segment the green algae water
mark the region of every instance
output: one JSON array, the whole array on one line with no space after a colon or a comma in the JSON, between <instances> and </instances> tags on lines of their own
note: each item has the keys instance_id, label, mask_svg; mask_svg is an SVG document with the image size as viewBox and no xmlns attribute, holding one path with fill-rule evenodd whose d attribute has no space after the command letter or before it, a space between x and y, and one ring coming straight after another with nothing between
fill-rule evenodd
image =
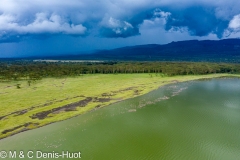
<instances>
[{"instance_id":1,"label":"green algae water","mask_svg":"<svg viewBox=\"0 0 240 160\"><path fill-rule=\"evenodd\" d=\"M209 159L218 160L235 160L240 158L240 79L226 79L218 79L171 84L163 87L148 94L114 104L65 121L59 122L40 128L18 134L0 141L0 151L6 151L9 157L9 151L16 151L16 157L19 157L20 150L24 155L24 159L28 159L27 154L30 150L30 156L34 159L53 159L50 157L44 157L36 153L54 153L81 152L81 159L92 160L157 160L161 159L178 160L196 159L203 160ZM71 159L65 156L57 159Z\"/></svg>"}]
</instances>

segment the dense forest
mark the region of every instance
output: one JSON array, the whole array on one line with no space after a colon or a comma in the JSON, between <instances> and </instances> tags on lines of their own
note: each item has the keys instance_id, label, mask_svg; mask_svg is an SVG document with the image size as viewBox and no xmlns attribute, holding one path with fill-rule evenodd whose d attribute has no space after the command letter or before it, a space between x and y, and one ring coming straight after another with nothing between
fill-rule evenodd
<instances>
[{"instance_id":1,"label":"dense forest","mask_svg":"<svg viewBox=\"0 0 240 160\"><path fill-rule=\"evenodd\" d=\"M81 76L85 74L114 74L129 73L127 74L136 73L144 73L159 74L168 76L181 75L195 75L199 74L222 73L240 73L240 64L222 63L191 62L97 62L88 62L76 63L70 62L66 63L60 62L44 62L22 61L5 62L1 61L0 64L0 81L25 79L32 80L37 80L46 77L52 77L75 76Z\"/></svg>"}]
</instances>

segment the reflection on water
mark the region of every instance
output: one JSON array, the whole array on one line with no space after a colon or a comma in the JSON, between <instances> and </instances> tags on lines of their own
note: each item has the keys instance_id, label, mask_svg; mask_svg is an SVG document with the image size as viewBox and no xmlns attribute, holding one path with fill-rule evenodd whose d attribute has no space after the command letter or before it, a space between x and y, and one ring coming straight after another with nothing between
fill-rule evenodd
<instances>
[{"instance_id":1,"label":"reflection on water","mask_svg":"<svg viewBox=\"0 0 240 160\"><path fill-rule=\"evenodd\" d=\"M0 150L27 150L58 151L81 151L82 159L105 159L128 159L132 160L151 159L184 159L213 159L220 160L239 159L240 153L240 79L216 79L205 81L195 81L169 85L161 88L148 94L108 106L86 114L61 122L53 124L34 130L23 133L17 135L0 141Z\"/></svg>"}]
</instances>

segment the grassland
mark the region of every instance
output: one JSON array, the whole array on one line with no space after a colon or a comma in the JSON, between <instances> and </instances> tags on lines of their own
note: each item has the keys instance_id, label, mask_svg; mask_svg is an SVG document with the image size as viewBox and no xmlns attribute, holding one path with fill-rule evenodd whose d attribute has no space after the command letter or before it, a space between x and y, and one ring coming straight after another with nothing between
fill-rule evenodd
<instances>
[{"instance_id":1,"label":"grassland","mask_svg":"<svg viewBox=\"0 0 240 160\"><path fill-rule=\"evenodd\" d=\"M170 77L166 77L161 75L151 74L96 74L92 75L86 75L73 78L72 77L64 78L46 78L35 82L30 85L26 81L22 81L0 82L0 139L23 131L35 128L58 121L67 119L104 106L126 99L138 96L149 92L166 84L200 79L230 76L240 77L240 75L219 74L203 75L176 76ZM18 83L21 88L16 88Z\"/></svg>"}]
</instances>

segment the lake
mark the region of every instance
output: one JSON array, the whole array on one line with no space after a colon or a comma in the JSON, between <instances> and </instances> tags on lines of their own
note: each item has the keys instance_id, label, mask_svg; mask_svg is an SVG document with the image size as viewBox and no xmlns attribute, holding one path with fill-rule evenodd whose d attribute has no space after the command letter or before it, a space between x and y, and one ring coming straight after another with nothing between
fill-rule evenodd
<instances>
[{"instance_id":1,"label":"lake","mask_svg":"<svg viewBox=\"0 0 240 160\"><path fill-rule=\"evenodd\" d=\"M39 158L44 153L65 153L69 152L74 153L81 152L81 159L92 160L119 160L144 160L175 159L180 160L195 159L204 160L208 159L225 160L234 160L239 159L240 155L240 79L221 78L219 79L205 80L171 84L160 88L145 95L110 105L70 119L52 124L36 129L18 134L0 141L0 151L3 150L7 152L16 150L17 155L22 150L26 160L28 151L33 158L37 160L37 150ZM47 159L42 157L41 159Z\"/></svg>"}]
</instances>

